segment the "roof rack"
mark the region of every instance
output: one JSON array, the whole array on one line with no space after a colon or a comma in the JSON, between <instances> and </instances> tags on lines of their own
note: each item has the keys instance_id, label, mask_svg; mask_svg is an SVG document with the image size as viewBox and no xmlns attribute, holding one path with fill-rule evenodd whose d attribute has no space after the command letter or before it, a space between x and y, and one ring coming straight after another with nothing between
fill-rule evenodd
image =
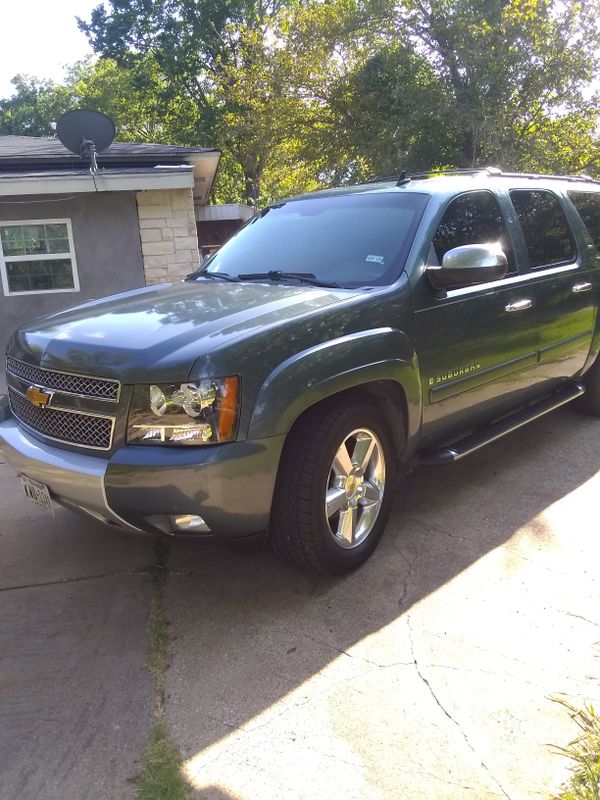
<instances>
[{"instance_id":1,"label":"roof rack","mask_svg":"<svg viewBox=\"0 0 600 800\"><path fill-rule=\"evenodd\" d=\"M432 170L409 173L405 171L398 174L382 177L370 180L364 183L396 182L397 187L413 180L426 179L432 177L451 175L479 175L483 174L492 177L524 178L534 180L556 180L600 184L600 180L587 175L551 175L539 173L527 173L503 172L500 168L488 166L469 168L459 168L443 170Z\"/></svg>"},{"instance_id":2,"label":"roof rack","mask_svg":"<svg viewBox=\"0 0 600 800\"><path fill-rule=\"evenodd\" d=\"M396 181L398 186L413 179L422 179L430 177L435 177L439 175L466 174L477 174L486 173L490 175L502 174L501 170L495 167L478 167L474 168L458 168L443 170L435 170L435 169L410 173L403 171L398 174L375 178L364 183L375 183L392 181Z\"/></svg>"},{"instance_id":3,"label":"roof rack","mask_svg":"<svg viewBox=\"0 0 600 800\"><path fill-rule=\"evenodd\" d=\"M600 184L600 180L584 174L580 175L555 175L540 173L529 173L507 172L499 171L497 174L503 177L514 178L523 178L535 180L555 180L573 182L579 182Z\"/></svg>"}]
</instances>

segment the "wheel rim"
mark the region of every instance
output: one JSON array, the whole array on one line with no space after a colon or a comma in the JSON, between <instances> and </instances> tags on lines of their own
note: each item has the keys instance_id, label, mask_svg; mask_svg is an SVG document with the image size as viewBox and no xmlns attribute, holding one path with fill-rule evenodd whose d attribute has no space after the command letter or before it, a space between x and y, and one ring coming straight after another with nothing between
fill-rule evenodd
<instances>
[{"instance_id":1,"label":"wheel rim","mask_svg":"<svg viewBox=\"0 0 600 800\"><path fill-rule=\"evenodd\" d=\"M380 440L372 430L365 428L360 428L353 431L345 438L336 452L329 471L325 495L325 514L330 532L337 545L345 549L350 549L358 546L370 535L381 509L385 487L385 460L384 453Z\"/></svg>"}]
</instances>

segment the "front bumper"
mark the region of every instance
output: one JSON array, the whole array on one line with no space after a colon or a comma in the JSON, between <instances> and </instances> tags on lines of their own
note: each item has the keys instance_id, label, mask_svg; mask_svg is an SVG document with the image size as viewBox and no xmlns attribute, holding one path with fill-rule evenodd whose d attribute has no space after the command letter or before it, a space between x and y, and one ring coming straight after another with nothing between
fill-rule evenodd
<instances>
[{"instance_id":1,"label":"front bumper","mask_svg":"<svg viewBox=\"0 0 600 800\"><path fill-rule=\"evenodd\" d=\"M115 452L109 459L76 453L51 446L29 434L11 417L0 423L0 450L18 474L23 474L48 486L52 498L60 504L109 524L136 531L173 533L168 520L173 515L200 515L217 538L234 539L261 533L267 529L277 470L284 440L283 436L197 448L176 448L140 446L125 446Z\"/></svg>"}]
</instances>

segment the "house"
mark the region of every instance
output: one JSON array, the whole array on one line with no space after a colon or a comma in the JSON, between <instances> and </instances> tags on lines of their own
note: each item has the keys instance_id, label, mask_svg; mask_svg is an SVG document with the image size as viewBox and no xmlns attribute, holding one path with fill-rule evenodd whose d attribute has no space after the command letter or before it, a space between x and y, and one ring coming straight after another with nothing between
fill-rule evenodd
<instances>
[{"instance_id":1,"label":"house","mask_svg":"<svg viewBox=\"0 0 600 800\"><path fill-rule=\"evenodd\" d=\"M236 204L210 205L200 204L195 205L195 216L198 239L201 255L205 257L221 247L255 212L252 206Z\"/></svg>"},{"instance_id":2,"label":"house","mask_svg":"<svg viewBox=\"0 0 600 800\"><path fill-rule=\"evenodd\" d=\"M91 174L89 166L55 139L0 135L0 352L4 352L8 334L20 322L98 297L157 282L179 280L199 266L200 258L195 217L207 202L221 153L216 149L116 142L98 156L98 172Z\"/></svg>"}]
</instances>

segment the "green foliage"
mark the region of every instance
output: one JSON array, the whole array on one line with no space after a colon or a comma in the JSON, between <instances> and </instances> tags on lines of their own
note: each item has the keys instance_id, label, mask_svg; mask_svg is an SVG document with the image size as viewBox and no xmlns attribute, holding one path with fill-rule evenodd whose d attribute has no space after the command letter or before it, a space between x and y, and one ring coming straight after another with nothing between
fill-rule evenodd
<instances>
[{"instance_id":1,"label":"green foliage","mask_svg":"<svg viewBox=\"0 0 600 800\"><path fill-rule=\"evenodd\" d=\"M50 123L56 120L63 113L73 107L75 100L71 87L58 85L51 81L38 79L25 75L16 75L11 82L15 88L11 97L0 100L0 135L51 136Z\"/></svg>"},{"instance_id":2,"label":"green foliage","mask_svg":"<svg viewBox=\"0 0 600 800\"><path fill-rule=\"evenodd\" d=\"M428 60L402 45L394 45L380 50L338 87L331 101L339 116L338 130L342 126L346 140L368 161L370 177L397 173L402 169L413 171L425 170L444 164L454 164L461 158L456 142L459 135L455 114L451 114L451 103L446 89L437 79Z\"/></svg>"},{"instance_id":3,"label":"green foliage","mask_svg":"<svg viewBox=\"0 0 600 800\"><path fill-rule=\"evenodd\" d=\"M78 106L103 111L114 119L118 130L118 138L125 141L158 142L177 144L195 144L198 125L198 114L196 105L185 95L178 94L168 82L153 58L149 57L134 59L128 67L120 67L113 59L101 59L93 63L85 62L77 66L70 74Z\"/></svg>"},{"instance_id":4,"label":"green foliage","mask_svg":"<svg viewBox=\"0 0 600 800\"><path fill-rule=\"evenodd\" d=\"M405 4L389 9L395 16L394 29L403 40L417 45L426 54L440 81L448 90L453 111L459 120L457 143L460 150L460 166L467 166L483 162L497 163L508 169L528 166L531 139L541 127L549 128L562 119L566 124L576 115L593 118L592 126L598 122L598 97L585 92L598 73L599 57L598 2L594 0L564 2L544 0L433 0L429 3L406 0ZM553 161L563 162L550 151L546 155ZM546 148L552 148L552 136L546 138Z\"/></svg>"},{"instance_id":5,"label":"green foliage","mask_svg":"<svg viewBox=\"0 0 600 800\"><path fill-rule=\"evenodd\" d=\"M600 174L598 73L600 48L598 0L327 0L109 0L78 23L101 58L75 65L62 86L17 75L14 96L0 101L0 132L48 135L48 124L68 108L87 107L107 112L116 120L120 139L218 147L224 152L212 198L225 202L267 202L287 195L401 171L490 164L513 170Z\"/></svg>"},{"instance_id":6,"label":"green foliage","mask_svg":"<svg viewBox=\"0 0 600 800\"><path fill-rule=\"evenodd\" d=\"M600 800L600 719L592 705L587 705L579 710L563 700L556 700L567 709L571 717L580 729L580 734L566 747L553 747L554 751L572 760L571 777L555 800Z\"/></svg>"}]
</instances>

